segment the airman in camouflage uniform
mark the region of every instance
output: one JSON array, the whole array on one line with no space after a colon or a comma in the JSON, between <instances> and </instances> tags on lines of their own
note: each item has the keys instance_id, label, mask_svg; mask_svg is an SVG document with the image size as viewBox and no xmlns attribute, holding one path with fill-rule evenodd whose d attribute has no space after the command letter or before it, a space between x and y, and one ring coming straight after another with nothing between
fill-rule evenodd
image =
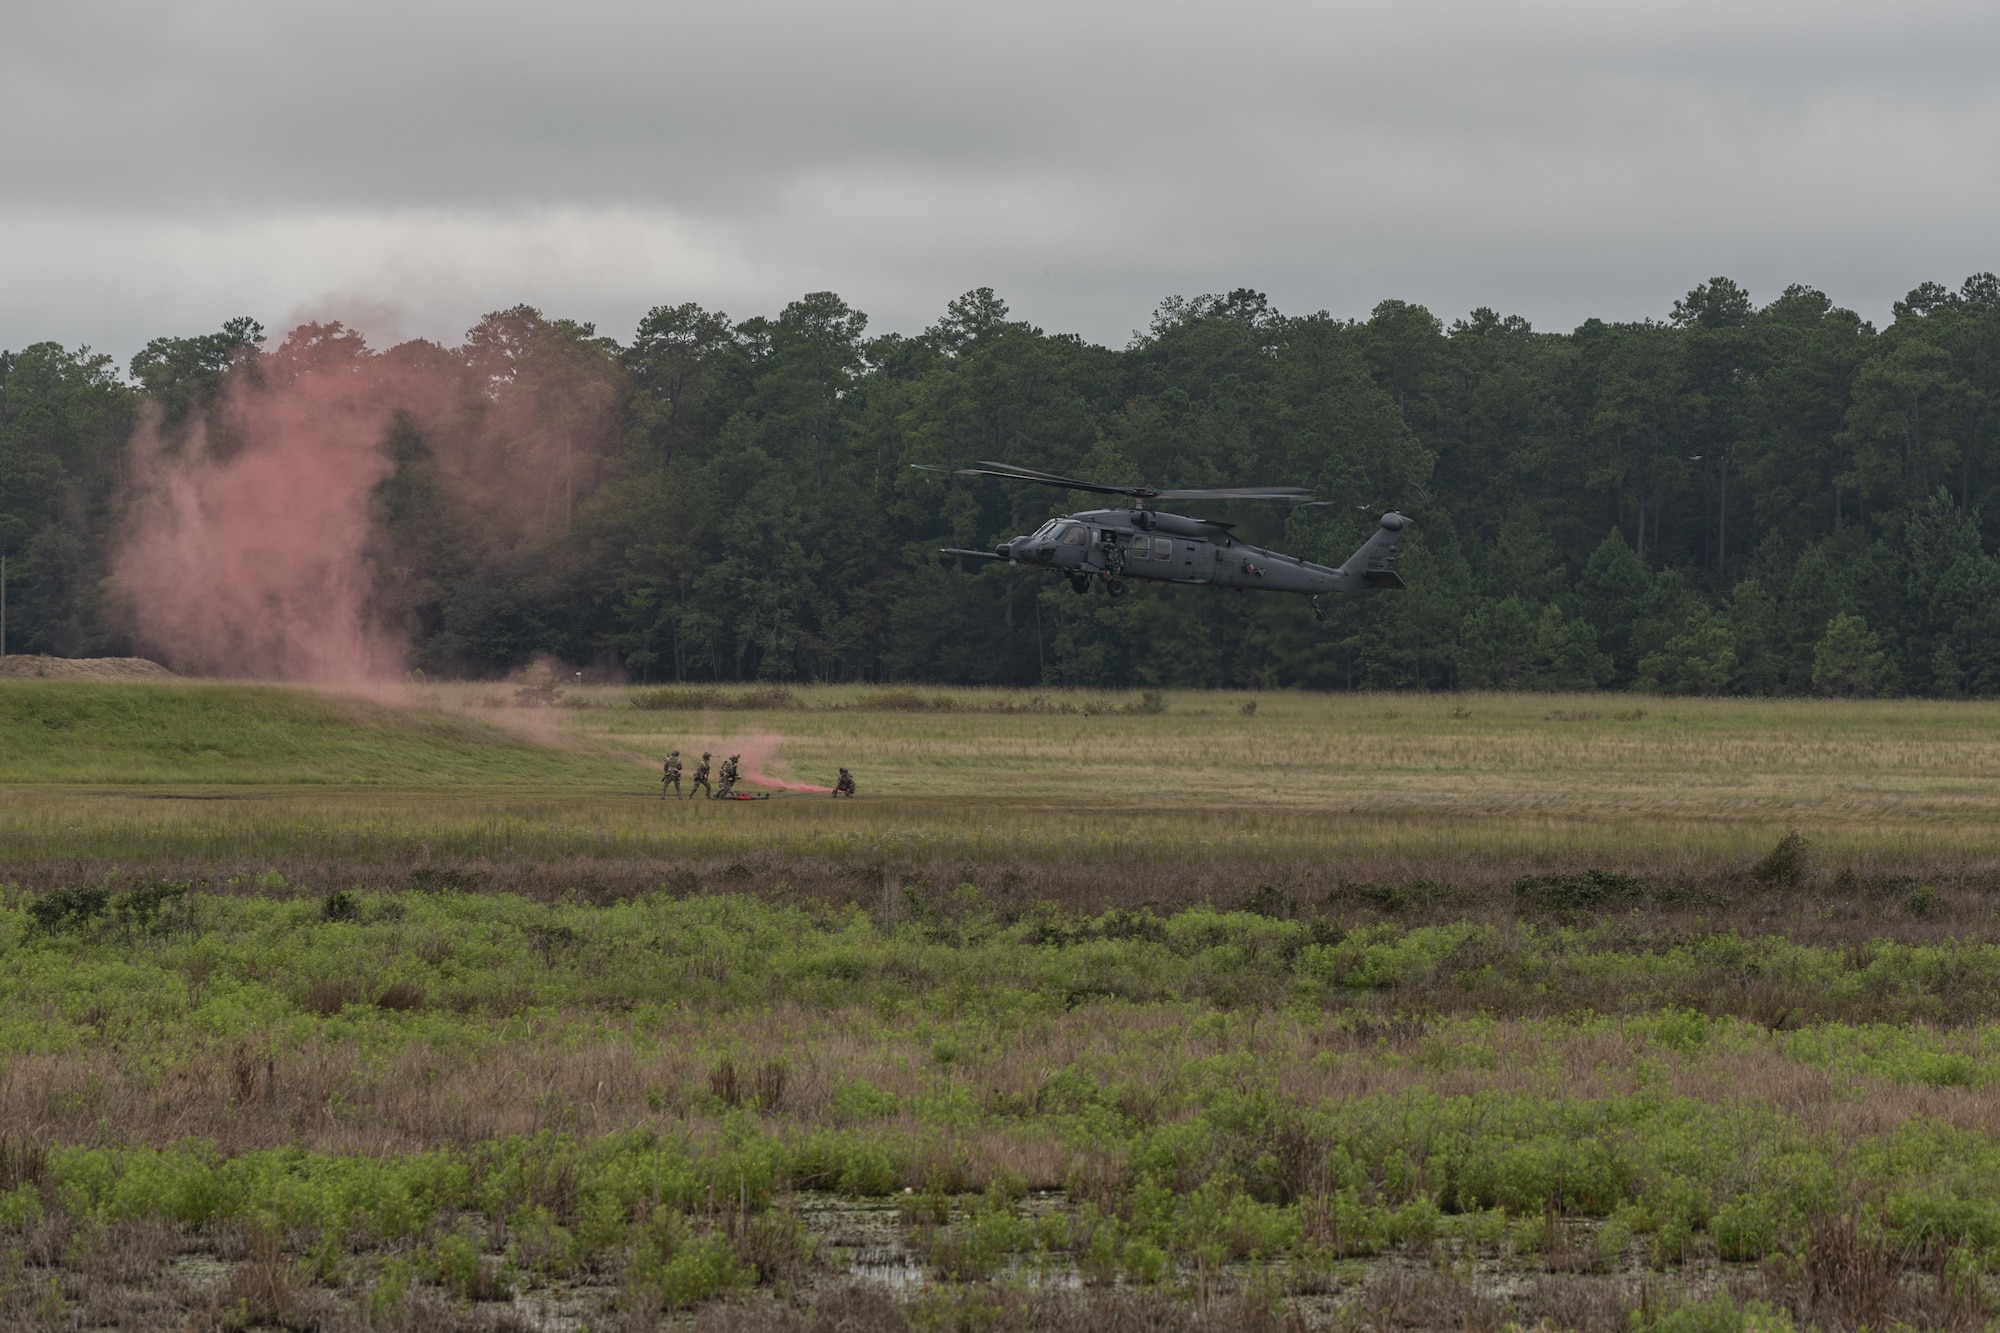
<instances>
[{"instance_id":1,"label":"airman in camouflage uniform","mask_svg":"<svg viewBox=\"0 0 2000 1333\"><path fill-rule=\"evenodd\" d=\"M835 798L843 796L853 798L856 793L855 782L850 772L842 766L839 770L839 775L832 794Z\"/></svg>"},{"instance_id":2,"label":"airman in camouflage uniform","mask_svg":"<svg viewBox=\"0 0 2000 1333\"><path fill-rule=\"evenodd\" d=\"M689 785L688 797L691 801L695 789L699 788L706 791L710 799L714 799L714 790L710 783L710 753L704 752Z\"/></svg>"},{"instance_id":3,"label":"airman in camouflage uniform","mask_svg":"<svg viewBox=\"0 0 2000 1333\"><path fill-rule=\"evenodd\" d=\"M740 755L733 755L724 761L719 774L719 785L715 791L716 800L732 796L739 779L739 766Z\"/></svg>"},{"instance_id":4,"label":"airman in camouflage uniform","mask_svg":"<svg viewBox=\"0 0 2000 1333\"><path fill-rule=\"evenodd\" d=\"M682 762L680 758L680 752L677 750L672 752L664 762L661 793L660 799L664 800L670 786L678 797L681 793Z\"/></svg>"}]
</instances>

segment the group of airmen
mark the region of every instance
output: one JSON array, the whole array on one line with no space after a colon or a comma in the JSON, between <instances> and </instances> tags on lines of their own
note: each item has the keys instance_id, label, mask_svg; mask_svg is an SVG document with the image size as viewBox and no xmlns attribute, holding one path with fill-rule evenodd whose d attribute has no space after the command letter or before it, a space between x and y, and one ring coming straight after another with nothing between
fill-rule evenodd
<instances>
[{"instance_id":1,"label":"group of airmen","mask_svg":"<svg viewBox=\"0 0 2000 1333\"><path fill-rule=\"evenodd\" d=\"M704 751L689 786L685 799L692 799L696 789L704 790L710 799L731 795L739 778L740 755L732 755L722 763L720 775L721 789L719 793L710 781L712 754ZM677 798L681 795L681 780L683 766L679 751L675 750L664 760L661 799L665 800L670 787Z\"/></svg>"},{"instance_id":2,"label":"group of airmen","mask_svg":"<svg viewBox=\"0 0 2000 1333\"><path fill-rule=\"evenodd\" d=\"M688 787L685 798L692 800L696 789L704 789L709 799L731 799L740 780L740 754L728 756L721 765L715 785L710 782L711 752L703 752ZM664 761L660 800L666 799L670 788L677 798L681 797L681 779L683 766L679 751L675 750ZM856 791L854 779L847 769L842 766L831 794L835 797L855 797Z\"/></svg>"}]
</instances>

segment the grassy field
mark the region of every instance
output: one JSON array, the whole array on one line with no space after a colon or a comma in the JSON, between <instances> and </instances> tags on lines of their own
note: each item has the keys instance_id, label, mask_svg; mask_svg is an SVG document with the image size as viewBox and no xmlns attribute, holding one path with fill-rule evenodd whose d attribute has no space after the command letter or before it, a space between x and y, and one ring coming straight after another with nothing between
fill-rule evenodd
<instances>
[{"instance_id":1,"label":"grassy field","mask_svg":"<svg viewBox=\"0 0 2000 1333\"><path fill-rule=\"evenodd\" d=\"M363 698L270 686L187 684L103 684L12 680L0 682L0 787L59 786L209 789L217 787L473 790L616 790L626 774L615 762L509 732L476 715L433 708L393 707Z\"/></svg>"},{"instance_id":2,"label":"grassy field","mask_svg":"<svg viewBox=\"0 0 2000 1333\"><path fill-rule=\"evenodd\" d=\"M1598 696L1160 696L1157 714L1132 697L925 692L926 712L877 711L859 689L797 690L787 710L644 711L629 706L637 690L581 689L553 708L512 708L512 696L477 687L433 688L402 710L326 696L228 686L106 687L0 683L0 860L83 853L128 861L142 856L403 855L422 847L459 856L725 856L749 853L894 859L1219 863L1339 860L1373 864L1584 859L1633 865L1740 860L1796 828L1828 855L1899 864L1990 859L2000 852L2000 706L1981 703L1604 699ZM842 763L858 773L865 799L851 805L791 792L751 807L655 802L658 758L671 749L767 752L772 773L825 785Z\"/></svg>"},{"instance_id":3,"label":"grassy field","mask_svg":"<svg viewBox=\"0 0 2000 1333\"><path fill-rule=\"evenodd\" d=\"M1534 1328L1609 1330L1987 1328L2000 1303L2000 894L1988 705L1703 702L1549 697L1057 696L805 689L756 709L637 710L633 690L578 690L567 707L517 708L490 687L430 688L410 707L235 685L68 686L0 684L0 1325L11 1328L608 1330ZM659 751L750 753L772 774L822 783L843 763L861 777L858 802L795 793L745 805L655 800Z\"/></svg>"}]
</instances>

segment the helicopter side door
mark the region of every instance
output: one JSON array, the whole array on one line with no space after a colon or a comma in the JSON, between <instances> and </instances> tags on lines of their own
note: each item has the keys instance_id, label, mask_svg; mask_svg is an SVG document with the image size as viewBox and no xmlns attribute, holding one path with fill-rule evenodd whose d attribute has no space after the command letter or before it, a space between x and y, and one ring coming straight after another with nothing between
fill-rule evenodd
<instances>
[{"instance_id":1,"label":"helicopter side door","mask_svg":"<svg viewBox=\"0 0 2000 1333\"><path fill-rule=\"evenodd\" d=\"M1186 537L1155 535L1151 537L1147 561L1140 567L1147 577L1168 581L1181 582L1198 581L1196 562L1198 553L1206 544Z\"/></svg>"},{"instance_id":2,"label":"helicopter side door","mask_svg":"<svg viewBox=\"0 0 2000 1333\"><path fill-rule=\"evenodd\" d=\"M1178 536L1171 539L1172 545L1160 573L1161 577L1184 583L1208 583L1212 565L1208 542Z\"/></svg>"},{"instance_id":3,"label":"helicopter side door","mask_svg":"<svg viewBox=\"0 0 2000 1333\"><path fill-rule=\"evenodd\" d=\"M1169 564L1174 545L1171 538L1139 533L1131 536L1125 548L1124 572L1126 576L1154 580L1172 579L1175 575Z\"/></svg>"},{"instance_id":4,"label":"helicopter side door","mask_svg":"<svg viewBox=\"0 0 2000 1333\"><path fill-rule=\"evenodd\" d=\"M1089 531L1083 524L1072 521L1062 521L1053 535L1054 549L1052 563L1058 568L1069 570L1079 569L1086 564L1090 538Z\"/></svg>"}]
</instances>

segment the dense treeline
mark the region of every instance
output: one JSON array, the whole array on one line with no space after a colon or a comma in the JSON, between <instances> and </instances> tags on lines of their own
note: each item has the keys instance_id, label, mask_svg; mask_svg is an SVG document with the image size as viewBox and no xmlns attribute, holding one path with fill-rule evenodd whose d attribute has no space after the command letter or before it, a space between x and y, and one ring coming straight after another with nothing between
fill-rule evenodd
<instances>
[{"instance_id":1,"label":"dense treeline","mask_svg":"<svg viewBox=\"0 0 2000 1333\"><path fill-rule=\"evenodd\" d=\"M2000 502L2000 280L1983 273L1957 289L1917 287L1883 331L1800 286L1761 307L1727 278L1696 286L1663 321L1587 324L1559 335L1483 309L1448 326L1422 307L1385 301L1364 321L1282 315L1254 292L1164 302L1144 335L1116 350L1015 322L991 291L968 292L922 335L867 336L865 317L828 292L739 323L690 305L654 309L627 345L525 308L488 316L457 350L409 343L384 356L450 367L490 400L533 403L502 449L533 492L497 529L490 510L453 509L433 444L407 418L383 441L395 468L376 493L378 597L426 671L496 675L541 652L650 679L896 679L1007 684L1304 686L1310 688L1639 688L1702 693L2000 694ZM139 650L103 590L138 424L171 438L211 409L225 378L307 355L374 357L354 336L310 325L280 345L242 319L209 336L155 340L122 376L107 357L44 343L0 355L0 547L10 556L10 649L72 655ZM1308 484L1336 506L1228 514L1251 538L1336 564L1366 535L1370 503L1395 503L1420 521L1401 566L1409 591L1343 599L1323 626L1299 599L1143 587L1118 602L1021 570L948 568L936 546L985 546L1091 499L996 482L945 480L907 467L989 458L1119 482Z\"/></svg>"}]
</instances>

